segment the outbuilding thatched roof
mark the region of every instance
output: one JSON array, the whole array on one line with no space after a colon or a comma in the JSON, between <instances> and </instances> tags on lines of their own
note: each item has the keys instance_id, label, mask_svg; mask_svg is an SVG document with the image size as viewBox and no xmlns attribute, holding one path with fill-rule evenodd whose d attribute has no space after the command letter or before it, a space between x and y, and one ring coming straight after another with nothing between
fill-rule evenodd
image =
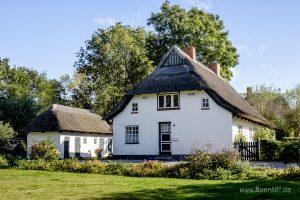
<instances>
[{"instance_id":1,"label":"outbuilding thatched roof","mask_svg":"<svg viewBox=\"0 0 300 200\"><path fill-rule=\"evenodd\" d=\"M77 108L54 104L51 108L44 112L39 115L34 121L30 123L25 127L24 127L22 131L27 132L37 132L60 131L80 132L89 133L112 134L110 125L98 115L89 110Z\"/></svg>"},{"instance_id":2,"label":"outbuilding thatched roof","mask_svg":"<svg viewBox=\"0 0 300 200\"><path fill-rule=\"evenodd\" d=\"M153 72L143 80L135 87L126 94L121 102L107 117L107 119L111 119L123 110L134 95L167 92L194 90L203 90L211 96L217 104L233 113L233 115L267 126L271 127L274 125L263 117L245 100L236 92L234 88L230 86L228 82L219 77L208 68L201 63L193 59L179 48L177 46L173 46L163 57L160 63Z\"/></svg>"}]
</instances>

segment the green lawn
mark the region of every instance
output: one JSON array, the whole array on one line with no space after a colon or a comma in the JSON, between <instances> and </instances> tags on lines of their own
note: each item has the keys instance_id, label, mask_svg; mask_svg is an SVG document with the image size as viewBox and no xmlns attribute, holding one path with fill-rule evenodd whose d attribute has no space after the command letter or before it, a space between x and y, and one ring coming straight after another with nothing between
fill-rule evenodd
<instances>
[{"instance_id":1,"label":"green lawn","mask_svg":"<svg viewBox=\"0 0 300 200\"><path fill-rule=\"evenodd\" d=\"M174 199L178 198L183 199L215 198L216 199L250 199L254 198L259 199L299 199L300 191L300 182L270 181L220 181L198 180L171 179L165 178L139 178L119 176L90 174L85 174L58 172L34 171L11 170L13 169L3 170L0 170L0 199L118 199L122 198L133 199ZM267 188L275 187L290 188L291 192L252 192L244 193L240 192L240 188L256 188L254 187Z\"/></svg>"}]
</instances>

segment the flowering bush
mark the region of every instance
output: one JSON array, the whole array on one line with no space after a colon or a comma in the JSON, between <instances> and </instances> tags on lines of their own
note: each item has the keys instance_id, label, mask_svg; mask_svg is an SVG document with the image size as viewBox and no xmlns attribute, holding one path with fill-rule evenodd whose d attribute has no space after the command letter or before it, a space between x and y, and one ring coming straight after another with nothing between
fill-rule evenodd
<instances>
[{"instance_id":1,"label":"flowering bush","mask_svg":"<svg viewBox=\"0 0 300 200\"><path fill-rule=\"evenodd\" d=\"M33 159L38 160L36 159L51 160L56 160L60 158L60 154L58 150L56 148L53 142L49 140L48 140L33 144L30 148L30 158Z\"/></svg>"},{"instance_id":2,"label":"flowering bush","mask_svg":"<svg viewBox=\"0 0 300 200\"><path fill-rule=\"evenodd\" d=\"M101 158L102 157L101 154L104 149L100 147L98 147L95 151L95 153L97 157L97 158Z\"/></svg>"},{"instance_id":3,"label":"flowering bush","mask_svg":"<svg viewBox=\"0 0 300 200\"><path fill-rule=\"evenodd\" d=\"M3 168L7 168L9 166L8 161L3 155L0 155L0 169Z\"/></svg>"}]
</instances>

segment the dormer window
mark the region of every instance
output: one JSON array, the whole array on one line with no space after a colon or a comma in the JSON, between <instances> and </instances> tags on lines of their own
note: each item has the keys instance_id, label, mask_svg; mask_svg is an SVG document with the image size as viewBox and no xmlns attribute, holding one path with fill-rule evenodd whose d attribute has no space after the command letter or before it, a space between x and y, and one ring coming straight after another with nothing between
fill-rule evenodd
<instances>
[{"instance_id":1,"label":"dormer window","mask_svg":"<svg viewBox=\"0 0 300 200\"><path fill-rule=\"evenodd\" d=\"M132 113L138 113L138 103L132 103Z\"/></svg>"},{"instance_id":2,"label":"dormer window","mask_svg":"<svg viewBox=\"0 0 300 200\"><path fill-rule=\"evenodd\" d=\"M179 93L169 93L165 94L159 94L158 97L158 108L159 110L170 109L179 109Z\"/></svg>"},{"instance_id":3,"label":"dormer window","mask_svg":"<svg viewBox=\"0 0 300 200\"><path fill-rule=\"evenodd\" d=\"M205 109L210 109L209 99L207 98L202 98L202 107L200 108Z\"/></svg>"}]
</instances>

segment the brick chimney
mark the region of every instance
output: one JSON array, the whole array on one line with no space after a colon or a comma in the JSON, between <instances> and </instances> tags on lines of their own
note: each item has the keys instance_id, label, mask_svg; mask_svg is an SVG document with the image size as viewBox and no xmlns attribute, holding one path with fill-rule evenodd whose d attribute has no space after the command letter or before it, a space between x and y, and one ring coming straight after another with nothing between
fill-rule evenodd
<instances>
[{"instance_id":1,"label":"brick chimney","mask_svg":"<svg viewBox=\"0 0 300 200\"><path fill-rule=\"evenodd\" d=\"M220 72L221 68L219 63L212 63L208 65L208 68L214 72L219 78L220 76Z\"/></svg>"},{"instance_id":2,"label":"brick chimney","mask_svg":"<svg viewBox=\"0 0 300 200\"><path fill-rule=\"evenodd\" d=\"M196 60L196 51L195 47L188 47L183 50L186 54L187 54L194 60Z\"/></svg>"}]
</instances>

